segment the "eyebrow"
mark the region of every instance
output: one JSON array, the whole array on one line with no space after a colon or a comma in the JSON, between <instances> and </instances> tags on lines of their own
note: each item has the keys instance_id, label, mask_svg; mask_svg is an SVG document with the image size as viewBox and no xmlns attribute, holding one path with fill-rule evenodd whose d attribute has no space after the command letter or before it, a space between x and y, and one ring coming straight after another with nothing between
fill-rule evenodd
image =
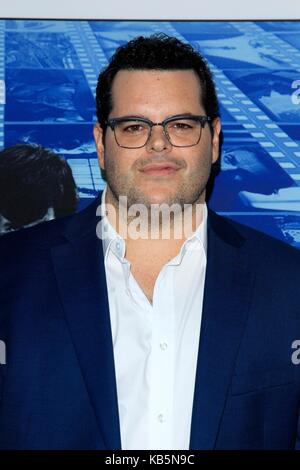
<instances>
[{"instance_id":1,"label":"eyebrow","mask_svg":"<svg viewBox=\"0 0 300 470\"><path fill-rule=\"evenodd\" d=\"M109 120L118 119L122 119L126 120L138 118L152 121L151 120L150 118L144 115L140 114L129 114L131 115L127 115L114 117L109 118ZM180 112L182 113L173 114L169 115L163 119L163 121L170 118L180 116L190 116L192 117L199 114L188 112Z\"/></svg>"}]
</instances>

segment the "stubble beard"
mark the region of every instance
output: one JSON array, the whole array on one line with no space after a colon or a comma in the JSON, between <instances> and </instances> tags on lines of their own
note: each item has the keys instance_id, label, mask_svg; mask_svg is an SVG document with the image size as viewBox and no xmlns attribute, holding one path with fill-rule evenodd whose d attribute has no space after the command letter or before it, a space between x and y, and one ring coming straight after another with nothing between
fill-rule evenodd
<instances>
[{"instance_id":1,"label":"stubble beard","mask_svg":"<svg viewBox=\"0 0 300 470\"><path fill-rule=\"evenodd\" d=\"M156 206L164 205L165 208L177 206L177 211L171 212L170 222L174 225L177 216L182 220L187 206L192 207L192 211L196 211L197 206L205 202L205 189L210 175L211 165L208 159L202 162L201 167L199 167L199 174L201 174L201 178L192 177L190 181L182 180L178 186L172 195L172 193L163 201L157 203L139 187L128 177L121 176L118 172L115 164L111 161L106 167L106 178L108 187L107 196L107 202L113 205L118 215L121 207L124 213L128 211L133 205L143 205L147 210L149 227L154 224L151 218L155 212L163 212ZM126 222L130 223L135 217L131 217L127 214ZM122 197L126 196L126 207L122 206ZM159 215L159 224L160 226L163 218Z\"/></svg>"},{"instance_id":2,"label":"stubble beard","mask_svg":"<svg viewBox=\"0 0 300 470\"><path fill-rule=\"evenodd\" d=\"M111 203L117 207L118 207L120 196L126 196L127 198L128 208L134 204L142 204L149 210L151 209L151 205L156 203L148 195L144 193L142 189L135 185L129 178L119 175L116 166L110 162L106 167L106 179L110 194ZM179 204L182 210L184 209L184 204L194 204L198 202L204 202L202 197L204 193L211 170L211 163L202 164L201 171L202 178L197 180L192 179L192 181L183 181L178 185L175 193L169 195L167 199L161 202L170 206L173 204Z\"/></svg>"}]
</instances>

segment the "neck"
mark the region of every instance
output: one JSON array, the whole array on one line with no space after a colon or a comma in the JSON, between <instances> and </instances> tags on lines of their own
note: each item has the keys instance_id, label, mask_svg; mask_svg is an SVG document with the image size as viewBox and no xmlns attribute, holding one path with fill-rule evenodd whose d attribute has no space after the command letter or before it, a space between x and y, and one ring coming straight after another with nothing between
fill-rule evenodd
<instances>
[{"instance_id":1,"label":"neck","mask_svg":"<svg viewBox=\"0 0 300 470\"><path fill-rule=\"evenodd\" d=\"M148 208L145 206L139 206L139 211L132 212L131 209L115 199L108 187L105 200L108 220L117 232L124 238L126 245L126 258L130 253L139 256L149 253L151 258L167 259L175 256L179 251L184 242L197 228L203 220L203 207L206 194L202 194L198 201L192 204L188 204L183 208L171 212L168 205L162 210L156 206Z\"/></svg>"}]
</instances>

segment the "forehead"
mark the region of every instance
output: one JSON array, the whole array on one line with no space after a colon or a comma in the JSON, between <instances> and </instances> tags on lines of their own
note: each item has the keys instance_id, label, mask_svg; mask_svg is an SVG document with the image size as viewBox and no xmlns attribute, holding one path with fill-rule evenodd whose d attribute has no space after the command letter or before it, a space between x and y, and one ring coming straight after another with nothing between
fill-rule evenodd
<instances>
[{"instance_id":1,"label":"forehead","mask_svg":"<svg viewBox=\"0 0 300 470\"><path fill-rule=\"evenodd\" d=\"M162 108L174 108L174 113L181 112L201 112L201 91L199 78L193 70L177 70L173 71L165 70L121 70L115 76L112 87L112 112L129 114L132 112L137 112L147 110L149 115L152 111L157 111ZM180 106L186 107L186 109L177 110Z\"/></svg>"}]
</instances>

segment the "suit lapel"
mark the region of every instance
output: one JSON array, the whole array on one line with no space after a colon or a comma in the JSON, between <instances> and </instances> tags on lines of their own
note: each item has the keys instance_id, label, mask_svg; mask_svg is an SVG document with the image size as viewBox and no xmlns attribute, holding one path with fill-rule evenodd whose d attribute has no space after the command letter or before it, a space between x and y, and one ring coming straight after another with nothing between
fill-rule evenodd
<instances>
[{"instance_id":1,"label":"suit lapel","mask_svg":"<svg viewBox=\"0 0 300 470\"><path fill-rule=\"evenodd\" d=\"M248 268L251 260L244 249L244 240L228 222L209 211L208 226L208 258L205 285L201 328L194 397L190 445L190 449L211 449L215 447L219 426L236 360L238 349L246 322L253 281L250 275L254 270Z\"/></svg>"},{"instance_id":2,"label":"suit lapel","mask_svg":"<svg viewBox=\"0 0 300 470\"><path fill-rule=\"evenodd\" d=\"M52 249L52 254L59 290L71 336L86 387L99 424L104 443L107 449L121 449L116 384L112 341L102 244L96 235L96 223L95 212L97 207L95 202L84 215L80 213L72 220L66 231L67 242ZM90 211L94 208L93 215Z\"/></svg>"}]
</instances>

